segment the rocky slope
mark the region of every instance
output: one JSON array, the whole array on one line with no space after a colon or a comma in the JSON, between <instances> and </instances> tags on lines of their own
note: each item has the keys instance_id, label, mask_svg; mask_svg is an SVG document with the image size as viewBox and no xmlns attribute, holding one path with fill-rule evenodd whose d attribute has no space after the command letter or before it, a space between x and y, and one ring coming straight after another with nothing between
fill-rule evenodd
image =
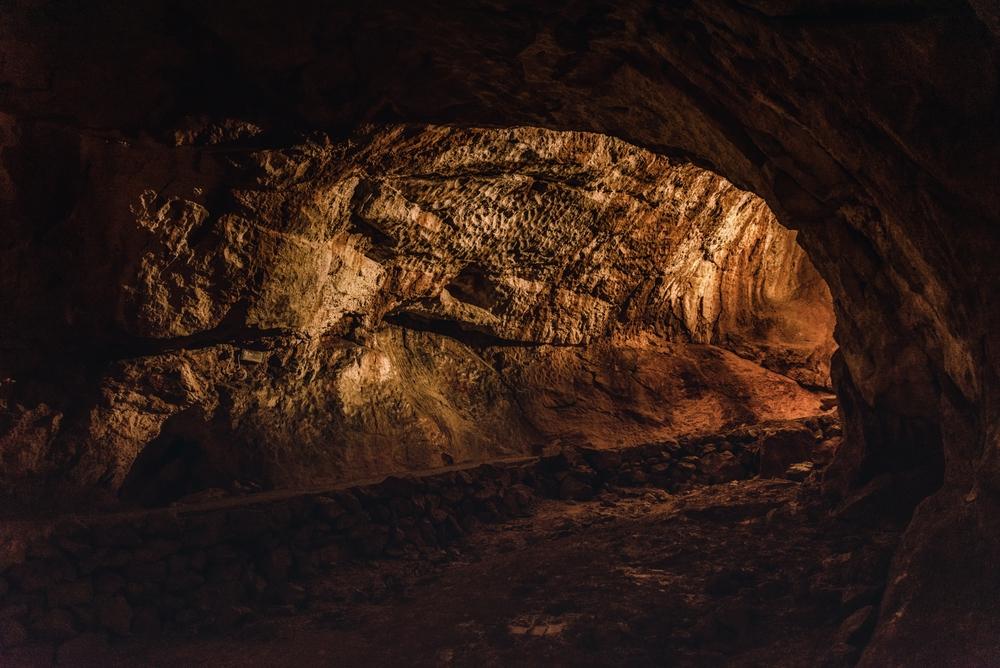
<instances>
[{"instance_id":1,"label":"rocky slope","mask_svg":"<svg viewBox=\"0 0 1000 668\"><path fill-rule=\"evenodd\" d=\"M65 258L86 280L68 287L74 299L66 316L94 338L71 347L97 361L70 394L46 387L24 370L25 359L8 355L7 428L1 442L6 478L66 473L80 486L120 487L141 488L150 474L177 478L178 494L237 481L268 486L351 478L536 451L565 438L609 447L767 418L797 417L818 411L818 400L787 379L702 344L720 344L811 386L828 384L832 315L829 294L789 232L779 226L762 201L707 171L599 135L527 129L499 130L396 126L369 129L338 145L321 138L287 150L227 150L187 145L208 133L176 135L175 149L120 145L100 148L73 219L81 224L80 256ZM5 297L13 310L26 294L45 295L31 305L60 298L50 279L66 265L38 266L33 245L16 245L6 252L12 264L33 265L39 283L9 274ZM150 175L127 166L146 164L166 184L154 191ZM103 226L86 226L100 211L106 215ZM94 138L81 137L82 150L94 149Z\"/></svg>"}]
</instances>

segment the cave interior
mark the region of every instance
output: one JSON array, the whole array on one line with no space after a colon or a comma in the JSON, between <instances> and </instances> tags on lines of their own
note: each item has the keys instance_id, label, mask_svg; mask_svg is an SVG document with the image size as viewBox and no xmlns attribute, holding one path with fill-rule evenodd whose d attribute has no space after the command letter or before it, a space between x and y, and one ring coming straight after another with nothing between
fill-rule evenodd
<instances>
[{"instance_id":1,"label":"cave interior","mask_svg":"<svg viewBox=\"0 0 1000 668\"><path fill-rule=\"evenodd\" d=\"M87 4L26 0L0 7L0 482L0 664L5 665L571 665L1000 666L1000 262L1000 8L981 0L797 0L386 2L107 0Z\"/></svg>"}]
</instances>

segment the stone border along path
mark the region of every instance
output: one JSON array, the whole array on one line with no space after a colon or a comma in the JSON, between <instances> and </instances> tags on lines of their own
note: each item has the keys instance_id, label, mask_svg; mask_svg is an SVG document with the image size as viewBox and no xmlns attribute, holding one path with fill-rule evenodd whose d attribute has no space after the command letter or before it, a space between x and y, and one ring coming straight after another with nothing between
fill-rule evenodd
<instances>
[{"instance_id":1,"label":"stone border along path","mask_svg":"<svg viewBox=\"0 0 1000 668\"><path fill-rule=\"evenodd\" d=\"M302 605L308 594L299 584L347 560L400 557L408 553L424 554L459 538L479 524L529 515L534 497L586 500L604 486L654 486L673 492L695 485L717 483L760 475L802 478L809 474L812 454L832 451L830 441L841 434L836 415L826 414L796 421L764 423L719 434L652 443L619 450L567 447L555 455L490 463L332 490L276 492L216 501L206 504L63 520L0 556L0 650L37 642L61 643L84 633L102 633L115 637L153 635L165 630L230 628L254 610L273 605Z\"/></svg>"}]
</instances>

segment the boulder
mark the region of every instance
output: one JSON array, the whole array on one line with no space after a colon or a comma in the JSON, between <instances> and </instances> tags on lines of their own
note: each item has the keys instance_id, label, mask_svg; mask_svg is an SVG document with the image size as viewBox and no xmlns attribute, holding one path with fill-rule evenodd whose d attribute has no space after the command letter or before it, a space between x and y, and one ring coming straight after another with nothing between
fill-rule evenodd
<instances>
[{"instance_id":1,"label":"boulder","mask_svg":"<svg viewBox=\"0 0 1000 668\"><path fill-rule=\"evenodd\" d=\"M767 426L762 432L757 443L759 454L759 474L764 477L781 477L792 464L809 460L816 445L816 441L812 431L802 424L794 422L788 422Z\"/></svg>"},{"instance_id":2,"label":"boulder","mask_svg":"<svg viewBox=\"0 0 1000 668\"><path fill-rule=\"evenodd\" d=\"M702 457L700 463L700 469L710 482L718 483L741 479L746 476L746 472L736 456L732 452L722 451L707 454Z\"/></svg>"},{"instance_id":3,"label":"boulder","mask_svg":"<svg viewBox=\"0 0 1000 668\"><path fill-rule=\"evenodd\" d=\"M836 642L858 647L863 646L870 636L877 618L876 610L874 606L869 605L859 609L847 617L839 627L836 637Z\"/></svg>"}]
</instances>

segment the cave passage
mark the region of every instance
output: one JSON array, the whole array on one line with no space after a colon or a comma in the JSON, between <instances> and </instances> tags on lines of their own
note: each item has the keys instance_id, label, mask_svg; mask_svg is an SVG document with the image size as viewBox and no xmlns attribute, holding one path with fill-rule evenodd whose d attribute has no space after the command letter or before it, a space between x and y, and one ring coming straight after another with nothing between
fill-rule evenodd
<instances>
[{"instance_id":1,"label":"cave passage","mask_svg":"<svg viewBox=\"0 0 1000 668\"><path fill-rule=\"evenodd\" d=\"M0 665L53 665L303 664L412 665L746 665L975 666L1000 664L1000 320L998 246L1000 215L1000 10L988 0L602 2L226 0L102 0L84 4L34 0L0 8L0 503Z\"/></svg>"},{"instance_id":2,"label":"cave passage","mask_svg":"<svg viewBox=\"0 0 1000 668\"><path fill-rule=\"evenodd\" d=\"M484 601L473 613L494 639L462 649L462 663L523 662L527 638L547 639L534 660L559 663L553 648L565 646L571 664L628 656L641 663L779 654L808 666L823 657L852 661L869 635L888 555L917 498L904 499L878 524L859 522L871 508L866 498L846 504L834 520L821 520L823 477L841 446L842 430L830 375L835 315L831 292L789 230L780 225L764 202L705 169L603 135L525 127L503 129L389 125L368 127L343 144L315 140L290 148L252 151L237 165L248 174L266 173L255 196L225 223L196 201L165 193L139 195L140 260L127 266L127 311L151 345L120 347L98 376L97 424L121 424L100 443L84 441L69 479L111 457L99 484L109 493L90 519L103 528L48 540L129 546L154 563L151 588L94 598L94 622L73 616L64 653L110 653L128 664L211 662L232 640L174 649L141 640L151 626L173 633L204 624L250 628L270 622L274 606L288 606L297 627L339 614L340 588L416 587L426 567ZM315 648L337 644L343 662L377 653L380 633L408 636L403 653L428 663L448 645L470 643L463 632L442 635L409 623L397 592L351 595L350 613L376 615L350 632L302 636L296 643ZM234 305L214 318L204 311L206 292L223 295L248 257L257 265L252 287L228 297ZM579 550L602 555L576 569L586 588L564 592L551 569ZM448 591L429 587L423 621L455 628ZM660 639L608 635L607 598L616 610ZM305 660L277 644L254 649L276 666ZM528 594L519 607L498 603L506 595L493 570ZM99 567L97 577L134 579L146 566ZM28 648L53 634L44 621L23 628ZM782 579L792 574L817 592L803 597ZM790 650L778 640L795 628L803 640ZM483 563L479 575L462 569L466 553ZM650 606L668 612L662 626L647 619ZM532 554L513 560L503 557L511 543ZM372 665L404 662L389 652ZM236 190L212 201L240 201ZM153 346L152 331L171 334ZM136 642L105 641L134 633ZM84 502L67 487L67 503ZM620 561L613 544L629 545Z\"/></svg>"},{"instance_id":3,"label":"cave passage","mask_svg":"<svg viewBox=\"0 0 1000 668\"><path fill-rule=\"evenodd\" d=\"M281 160L283 174L319 162L296 186L294 198L337 200L324 220L305 210L300 220L279 218L268 224L305 226L290 243L246 248L204 233L187 250L196 259L247 253L270 267L259 290L280 306L252 344L235 339L199 345L189 373L218 388L178 403L153 440L119 445L122 455L138 450L118 497L147 505L242 490L245 469L259 471L256 485L291 488L317 482L342 484L368 477L532 455L568 444L615 449L758 423L818 416L833 406L830 375L834 313L829 290L794 239L762 201L705 169L651 153L606 136L529 128L495 129L387 126L358 133L347 147L315 144L253 156L258 164ZM142 308L165 327L194 316L218 269L208 264L206 276L174 272L174 297L166 303L151 294ZM149 361L184 359L184 345L178 351L121 360L154 387L162 385ZM194 204L167 197L159 208L164 234L173 235ZM176 261L171 253L146 257L138 281L160 274ZM331 241L307 246L296 239L321 234ZM295 330L297 341L262 334ZM280 200L290 196L283 184L269 192ZM175 435L173 425L191 423L188 435ZM217 406L214 393L225 389L228 405ZM239 313L262 308L259 296Z\"/></svg>"}]
</instances>

